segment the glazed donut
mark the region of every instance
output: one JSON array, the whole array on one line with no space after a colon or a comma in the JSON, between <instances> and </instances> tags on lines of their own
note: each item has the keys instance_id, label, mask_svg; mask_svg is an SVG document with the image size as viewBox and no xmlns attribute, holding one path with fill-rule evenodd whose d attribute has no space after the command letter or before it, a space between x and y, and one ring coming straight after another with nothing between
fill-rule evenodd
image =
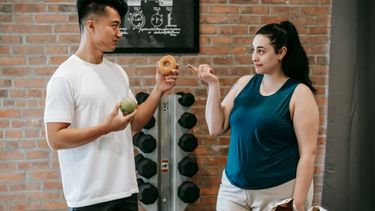
<instances>
[{"instance_id":1,"label":"glazed donut","mask_svg":"<svg viewBox=\"0 0 375 211\"><path fill-rule=\"evenodd\" d=\"M159 72L163 74L163 75L167 75L171 74L172 70L177 68L177 66L176 61L174 57L170 55L165 55L167 56L163 56L159 61L159 67L158 65Z\"/></svg>"}]
</instances>

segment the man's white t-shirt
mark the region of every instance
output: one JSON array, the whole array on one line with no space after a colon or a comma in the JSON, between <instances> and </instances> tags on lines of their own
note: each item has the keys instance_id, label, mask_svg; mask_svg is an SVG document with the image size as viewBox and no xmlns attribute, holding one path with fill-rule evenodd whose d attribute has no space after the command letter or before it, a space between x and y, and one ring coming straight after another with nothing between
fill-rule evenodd
<instances>
[{"instance_id":1,"label":"man's white t-shirt","mask_svg":"<svg viewBox=\"0 0 375 211\"><path fill-rule=\"evenodd\" d=\"M138 192L135 169L131 130L129 124L124 130L109 133L87 144L74 148L58 150L58 154L64 193L69 207L81 207L126 197ZM67 59L55 72L48 83L44 118L44 122L61 122L70 123L70 128L83 128L102 124L115 107L116 103L120 102L123 97L134 97L129 88L129 80L127 75L121 67L105 59L99 64L93 64L83 61L76 54Z\"/></svg>"}]
</instances>

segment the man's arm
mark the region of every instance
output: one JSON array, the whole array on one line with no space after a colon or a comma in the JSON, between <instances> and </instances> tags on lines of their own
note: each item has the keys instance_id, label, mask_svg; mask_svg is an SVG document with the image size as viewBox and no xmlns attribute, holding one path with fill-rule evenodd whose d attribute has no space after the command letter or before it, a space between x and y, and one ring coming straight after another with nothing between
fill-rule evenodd
<instances>
[{"instance_id":1,"label":"man's arm","mask_svg":"<svg viewBox=\"0 0 375 211\"><path fill-rule=\"evenodd\" d=\"M161 99L165 92L166 92L174 87L179 73L178 69L174 69L170 75L162 75L156 68L156 82L154 88L146 100L146 101L137 107L138 112L134 117L131 123L131 127L132 131L138 131L142 129L152 117L159 105L161 101Z\"/></svg>"},{"instance_id":2,"label":"man's arm","mask_svg":"<svg viewBox=\"0 0 375 211\"><path fill-rule=\"evenodd\" d=\"M113 110L102 124L95 126L83 128L70 128L70 123L56 122L46 122L46 128L47 138L50 148L55 150L71 148L77 147L88 143L95 140L101 136L106 134L110 132L122 130L126 127L133 118L136 113L136 111L130 114L123 116L118 114L120 103L118 103Z\"/></svg>"},{"instance_id":3,"label":"man's arm","mask_svg":"<svg viewBox=\"0 0 375 211\"><path fill-rule=\"evenodd\" d=\"M137 107L138 112L137 113L133 119L131 123L131 130L134 131L138 131L142 129L148 122L151 119L159 105L161 101L162 95L163 97L163 92L154 88L148 97L147 97L146 101L141 104Z\"/></svg>"}]
</instances>

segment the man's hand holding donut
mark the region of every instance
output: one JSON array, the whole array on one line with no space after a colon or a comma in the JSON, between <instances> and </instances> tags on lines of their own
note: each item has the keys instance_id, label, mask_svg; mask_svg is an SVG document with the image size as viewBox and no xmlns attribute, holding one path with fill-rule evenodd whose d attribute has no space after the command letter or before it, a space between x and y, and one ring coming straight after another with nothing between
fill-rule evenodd
<instances>
[{"instance_id":1,"label":"man's hand holding donut","mask_svg":"<svg viewBox=\"0 0 375 211\"><path fill-rule=\"evenodd\" d=\"M156 83L155 87L163 93L169 90L173 87L174 87L176 83L177 77L179 74L178 65L175 60L173 56L168 55L163 57L158 61L157 68L156 79ZM168 61L165 60L168 59Z\"/></svg>"}]
</instances>

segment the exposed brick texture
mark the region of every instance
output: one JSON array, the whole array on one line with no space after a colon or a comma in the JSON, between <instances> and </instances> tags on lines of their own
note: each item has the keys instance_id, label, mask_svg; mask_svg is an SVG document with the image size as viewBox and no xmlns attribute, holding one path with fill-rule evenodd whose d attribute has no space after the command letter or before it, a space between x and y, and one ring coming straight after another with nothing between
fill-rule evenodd
<instances>
[{"instance_id":1,"label":"exposed brick texture","mask_svg":"<svg viewBox=\"0 0 375 211\"><path fill-rule=\"evenodd\" d=\"M37 210L67 210L61 185L58 162L56 153L49 150L44 133L43 114L46 83L57 67L62 62L77 49L79 41L79 31L74 0L1 0L0 5L0 211ZM186 210L215 210L215 206L221 173L225 164L229 140L228 135L217 138L209 137L204 119L204 106L206 98L206 90L197 81L186 67L186 64L211 63L221 80L223 97L228 92L232 84L241 76L253 72L251 57L248 53L254 33L262 24L288 19L295 23L310 60L312 79L319 92L316 98L321 112L318 153L315 170L315 192L314 203L320 205L324 163L327 114L328 73L330 34L331 0L200 0L200 53L195 55L176 54L181 72L181 76L174 91L188 91L194 94L197 100L192 109L198 116L198 125L193 131L199 139L199 146L196 150L200 167L198 174L193 179L201 189L201 196L198 201L190 205ZM127 70L134 93L151 90L154 79L155 63L162 56L149 54L141 55L137 54L131 55L106 55Z\"/></svg>"}]
</instances>

